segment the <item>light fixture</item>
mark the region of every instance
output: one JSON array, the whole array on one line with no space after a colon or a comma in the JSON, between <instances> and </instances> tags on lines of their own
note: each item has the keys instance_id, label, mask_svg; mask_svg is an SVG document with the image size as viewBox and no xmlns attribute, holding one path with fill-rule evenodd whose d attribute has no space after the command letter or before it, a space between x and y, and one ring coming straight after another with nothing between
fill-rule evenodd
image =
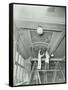
<instances>
[{"instance_id":1,"label":"light fixture","mask_svg":"<svg viewBox=\"0 0 68 90\"><path fill-rule=\"evenodd\" d=\"M38 34L41 35L43 34L43 28L40 26L38 26L37 31Z\"/></svg>"},{"instance_id":2,"label":"light fixture","mask_svg":"<svg viewBox=\"0 0 68 90\"><path fill-rule=\"evenodd\" d=\"M52 52L51 57L54 57L54 54Z\"/></svg>"}]
</instances>

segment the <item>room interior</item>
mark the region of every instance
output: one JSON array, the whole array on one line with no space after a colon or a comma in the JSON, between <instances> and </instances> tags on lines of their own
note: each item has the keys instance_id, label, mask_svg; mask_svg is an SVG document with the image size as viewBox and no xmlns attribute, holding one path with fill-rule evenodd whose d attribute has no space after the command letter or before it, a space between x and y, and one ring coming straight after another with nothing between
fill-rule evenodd
<instances>
[{"instance_id":1,"label":"room interior","mask_svg":"<svg viewBox=\"0 0 68 90\"><path fill-rule=\"evenodd\" d=\"M14 85L30 85L43 84L60 83L64 83L66 78L65 75L65 68L66 64L65 57L65 42L66 39L65 34L65 7L49 6L39 6L21 5L15 5L14 8L14 39L13 37L14 47L13 45L14 49ZM39 50L41 50L41 54L46 53L47 50L49 54L49 60L48 64L45 62L46 56L45 54L41 59L41 68L39 69L37 69L38 63L38 54Z\"/></svg>"}]
</instances>

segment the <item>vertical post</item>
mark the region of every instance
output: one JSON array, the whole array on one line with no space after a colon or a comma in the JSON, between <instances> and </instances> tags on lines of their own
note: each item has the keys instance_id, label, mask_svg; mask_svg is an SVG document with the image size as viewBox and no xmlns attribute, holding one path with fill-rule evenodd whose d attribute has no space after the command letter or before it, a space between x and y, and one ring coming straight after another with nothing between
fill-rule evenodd
<instances>
[{"instance_id":1,"label":"vertical post","mask_svg":"<svg viewBox=\"0 0 68 90\"><path fill-rule=\"evenodd\" d=\"M44 81L43 79L44 83L47 83L47 71L44 71ZM44 69L47 70L47 63L45 63Z\"/></svg>"},{"instance_id":2,"label":"vertical post","mask_svg":"<svg viewBox=\"0 0 68 90\"><path fill-rule=\"evenodd\" d=\"M39 80L39 84L41 84L41 81L38 69L37 71L37 75Z\"/></svg>"},{"instance_id":3,"label":"vertical post","mask_svg":"<svg viewBox=\"0 0 68 90\"><path fill-rule=\"evenodd\" d=\"M16 80L15 82L16 84L18 80L17 79L18 67L19 66L16 66L16 70L15 79ZM17 63L19 60L19 52L18 55L16 53L17 57Z\"/></svg>"},{"instance_id":4,"label":"vertical post","mask_svg":"<svg viewBox=\"0 0 68 90\"><path fill-rule=\"evenodd\" d=\"M57 71L54 71L53 76L52 82L55 83L55 82ZM58 65L59 62L56 62L55 69L57 69Z\"/></svg>"},{"instance_id":5,"label":"vertical post","mask_svg":"<svg viewBox=\"0 0 68 90\"><path fill-rule=\"evenodd\" d=\"M61 69L60 64L59 62L59 67L63 77L63 80L65 80L65 76L62 70Z\"/></svg>"},{"instance_id":6,"label":"vertical post","mask_svg":"<svg viewBox=\"0 0 68 90\"><path fill-rule=\"evenodd\" d=\"M21 80L20 81L21 71L21 67L19 67L19 73L18 78L19 76L19 83ZM22 60L21 55L19 57L19 62L21 65Z\"/></svg>"},{"instance_id":7,"label":"vertical post","mask_svg":"<svg viewBox=\"0 0 68 90\"><path fill-rule=\"evenodd\" d=\"M32 77L34 70L36 64L36 60L33 65L33 66L30 77L30 84L32 80Z\"/></svg>"},{"instance_id":8,"label":"vertical post","mask_svg":"<svg viewBox=\"0 0 68 90\"><path fill-rule=\"evenodd\" d=\"M24 69L22 69L22 80L24 83ZM24 67L24 59L22 57L22 64Z\"/></svg>"}]
</instances>

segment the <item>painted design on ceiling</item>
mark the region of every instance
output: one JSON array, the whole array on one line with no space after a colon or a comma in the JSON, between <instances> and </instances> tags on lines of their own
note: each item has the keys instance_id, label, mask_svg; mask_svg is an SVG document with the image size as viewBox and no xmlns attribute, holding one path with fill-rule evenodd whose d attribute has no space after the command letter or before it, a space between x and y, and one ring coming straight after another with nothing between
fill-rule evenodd
<instances>
[{"instance_id":1,"label":"painted design on ceiling","mask_svg":"<svg viewBox=\"0 0 68 90\"><path fill-rule=\"evenodd\" d=\"M41 43L45 42L46 43L50 43L50 42L52 35L53 32L49 31L44 32L43 35L38 35L36 31L30 31L32 43L41 42Z\"/></svg>"},{"instance_id":2,"label":"painted design on ceiling","mask_svg":"<svg viewBox=\"0 0 68 90\"><path fill-rule=\"evenodd\" d=\"M53 31L55 32L51 31L44 31L43 35L39 36L41 35L38 35L36 31L32 30L33 31L27 30L21 30L23 29L19 30L17 34L18 34L17 37L18 37L17 44L18 50L22 55L24 58L28 58L29 56L36 57L37 57L38 50L41 49L43 53L44 52L47 50L48 50L50 54L54 52L58 46L58 45L64 36L64 33L62 32L57 32Z\"/></svg>"},{"instance_id":3,"label":"painted design on ceiling","mask_svg":"<svg viewBox=\"0 0 68 90\"><path fill-rule=\"evenodd\" d=\"M38 51L40 48L41 52L41 53L46 51L49 44L51 40L53 33L52 31L45 31L42 35L38 35L36 31L30 31L31 38L32 46L33 50L32 48L33 56L33 57L37 57Z\"/></svg>"}]
</instances>

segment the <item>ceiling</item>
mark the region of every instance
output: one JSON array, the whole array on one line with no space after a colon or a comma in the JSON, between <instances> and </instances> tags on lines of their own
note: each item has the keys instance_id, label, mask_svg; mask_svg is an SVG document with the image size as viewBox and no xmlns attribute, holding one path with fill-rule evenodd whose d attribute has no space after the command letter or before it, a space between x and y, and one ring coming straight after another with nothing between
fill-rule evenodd
<instances>
[{"instance_id":1,"label":"ceiling","mask_svg":"<svg viewBox=\"0 0 68 90\"><path fill-rule=\"evenodd\" d=\"M17 49L20 54L25 58L29 58L27 57L31 56L36 58L38 54L38 50L41 49L43 53L44 52L47 50L48 50L50 54L54 53L54 57L57 58L61 58L65 56L65 33L62 31L58 32L54 31L45 31L42 36L39 36L36 31L35 29L34 31L25 29L21 28L23 29L18 29L17 34L18 40L17 41L17 45L18 49Z\"/></svg>"},{"instance_id":2,"label":"ceiling","mask_svg":"<svg viewBox=\"0 0 68 90\"><path fill-rule=\"evenodd\" d=\"M33 21L37 22L35 21L40 22L47 22L60 24L64 24L65 22L65 7L59 7L45 6L39 6L25 5L14 5L14 20L20 20L29 21Z\"/></svg>"},{"instance_id":3,"label":"ceiling","mask_svg":"<svg viewBox=\"0 0 68 90\"><path fill-rule=\"evenodd\" d=\"M17 40L17 49L20 54L25 58L26 58L30 57L28 56L37 57L38 49L39 48L41 48L41 46L45 53L46 48L47 49L48 49L50 54L53 53L54 53L54 57L59 58L63 58L65 55L65 8L63 7L54 7L44 6L46 7L42 6L33 6L19 5L15 5L14 8L14 18L15 32L17 32L16 38ZM42 26L44 30L44 34L40 37L37 33L36 30L39 25L41 25ZM39 43L40 41L41 45Z\"/></svg>"}]
</instances>

